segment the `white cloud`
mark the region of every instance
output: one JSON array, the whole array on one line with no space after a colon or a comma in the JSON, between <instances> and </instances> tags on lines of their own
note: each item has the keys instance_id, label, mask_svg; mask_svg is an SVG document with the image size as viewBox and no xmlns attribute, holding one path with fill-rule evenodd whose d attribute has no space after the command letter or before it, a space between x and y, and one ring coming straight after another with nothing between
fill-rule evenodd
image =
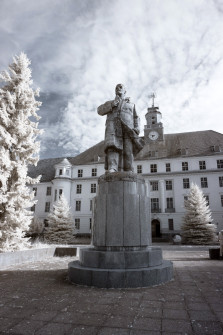
<instances>
[{"instance_id":1,"label":"white cloud","mask_svg":"<svg viewBox=\"0 0 223 335\"><path fill-rule=\"evenodd\" d=\"M222 61L223 53L222 33L223 29L223 14L220 2L211 0L183 1L176 0L158 1L151 0L75 1L68 0L51 2L47 0L35 1L21 0L19 6L17 1L10 1L15 4L9 12L9 2L3 0L0 5L2 14L0 24L5 35L2 63L9 62L11 53L18 53L18 49L24 50L32 60L34 81L45 91L70 94L74 96L68 101L59 122L48 124L48 135L45 135L44 141L54 137L54 142L68 153L81 151L103 139L105 118L98 116L96 110L98 105L114 97L114 89L117 83L122 82L127 86L127 96L131 96L141 119L141 129L145 121L144 117L148 103L148 93L156 90L166 132L178 132L211 129L222 132L221 92L223 73Z\"/></svg>"}]
</instances>

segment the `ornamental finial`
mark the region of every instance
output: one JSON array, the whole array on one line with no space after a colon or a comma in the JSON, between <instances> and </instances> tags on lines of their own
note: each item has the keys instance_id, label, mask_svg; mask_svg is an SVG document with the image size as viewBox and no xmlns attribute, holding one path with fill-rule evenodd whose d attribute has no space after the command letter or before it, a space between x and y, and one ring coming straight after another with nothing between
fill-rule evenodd
<instances>
[{"instance_id":1,"label":"ornamental finial","mask_svg":"<svg viewBox=\"0 0 223 335\"><path fill-rule=\"evenodd\" d=\"M153 92L149 95L149 99L152 99L152 107L154 107L154 100L156 96L155 92Z\"/></svg>"}]
</instances>

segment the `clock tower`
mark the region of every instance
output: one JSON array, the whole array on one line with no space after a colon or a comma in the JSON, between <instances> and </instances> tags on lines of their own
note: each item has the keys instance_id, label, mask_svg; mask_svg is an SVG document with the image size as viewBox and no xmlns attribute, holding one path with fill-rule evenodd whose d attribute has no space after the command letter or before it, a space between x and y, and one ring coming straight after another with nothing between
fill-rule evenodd
<instances>
[{"instance_id":1,"label":"clock tower","mask_svg":"<svg viewBox=\"0 0 223 335\"><path fill-rule=\"evenodd\" d=\"M144 128L144 135L145 143L153 143L157 141L164 141L164 134L163 123L161 122L162 116L161 112L159 111L159 107L155 107L154 104L154 100L155 94L153 94L149 97L153 98L153 101L152 106L147 109L147 113L145 116L147 123Z\"/></svg>"}]
</instances>

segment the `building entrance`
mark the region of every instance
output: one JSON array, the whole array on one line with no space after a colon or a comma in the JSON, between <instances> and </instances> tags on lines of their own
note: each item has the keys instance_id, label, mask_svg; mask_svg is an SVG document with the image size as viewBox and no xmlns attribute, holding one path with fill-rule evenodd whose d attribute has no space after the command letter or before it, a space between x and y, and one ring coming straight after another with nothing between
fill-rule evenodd
<instances>
[{"instance_id":1,"label":"building entrance","mask_svg":"<svg viewBox=\"0 0 223 335\"><path fill-rule=\"evenodd\" d=\"M161 236L160 231L160 224L159 220L155 219L151 221L153 222L151 224L152 228L152 238L159 237Z\"/></svg>"}]
</instances>

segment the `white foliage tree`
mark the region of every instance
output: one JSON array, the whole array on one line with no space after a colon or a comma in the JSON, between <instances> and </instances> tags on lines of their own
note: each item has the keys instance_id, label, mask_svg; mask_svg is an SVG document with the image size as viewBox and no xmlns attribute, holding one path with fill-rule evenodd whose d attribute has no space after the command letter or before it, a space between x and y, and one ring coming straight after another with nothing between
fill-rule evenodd
<instances>
[{"instance_id":1,"label":"white foliage tree","mask_svg":"<svg viewBox=\"0 0 223 335\"><path fill-rule=\"evenodd\" d=\"M72 240L73 236L73 229L74 229L73 225L74 225L69 206L66 199L64 195L62 194L59 199L53 206L53 208L49 214L47 218L48 222L48 227L45 228L44 237L45 240L50 243L57 244L66 244Z\"/></svg>"},{"instance_id":2,"label":"white foliage tree","mask_svg":"<svg viewBox=\"0 0 223 335\"><path fill-rule=\"evenodd\" d=\"M30 225L29 228L28 234L30 235L35 234L40 234L42 233L44 228L44 224L38 217L34 216Z\"/></svg>"},{"instance_id":3,"label":"white foliage tree","mask_svg":"<svg viewBox=\"0 0 223 335\"><path fill-rule=\"evenodd\" d=\"M183 242L187 244L207 244L213 242L215 239L215 225L210 223L212 222L211 213L209 207L201 189L195 184L192 184L190 192L188 196L188 200L185 201L185 206L186 212L183 219L182 234Z\"/></svg>"},{"instance_id":4,"label":"white foliage tree","mask_svg":"<svg viewBox=\"0 0 223 335\"><path fill-rule=\"evenodd\" d=\"M39 178L34 180L27 176L28 164L37 164L38 160L39 142L35 141L37 136L42 132L38 128L38 123L39 117L36 113L41 103L34 98L39 95L39 90L34 91L32 88L31 71L29 67L30 61L24 53L22 53L13 59L13 63L9 67L9 72L5 71L1 73L0 78L1 83L0 90L0 251L12 251L22 249L29 246L25 233L28 229L32 219L32 213L26 209L34 205L33 196L26 184L33 184L39 181Z\"/></svg>"}]
</instances>

